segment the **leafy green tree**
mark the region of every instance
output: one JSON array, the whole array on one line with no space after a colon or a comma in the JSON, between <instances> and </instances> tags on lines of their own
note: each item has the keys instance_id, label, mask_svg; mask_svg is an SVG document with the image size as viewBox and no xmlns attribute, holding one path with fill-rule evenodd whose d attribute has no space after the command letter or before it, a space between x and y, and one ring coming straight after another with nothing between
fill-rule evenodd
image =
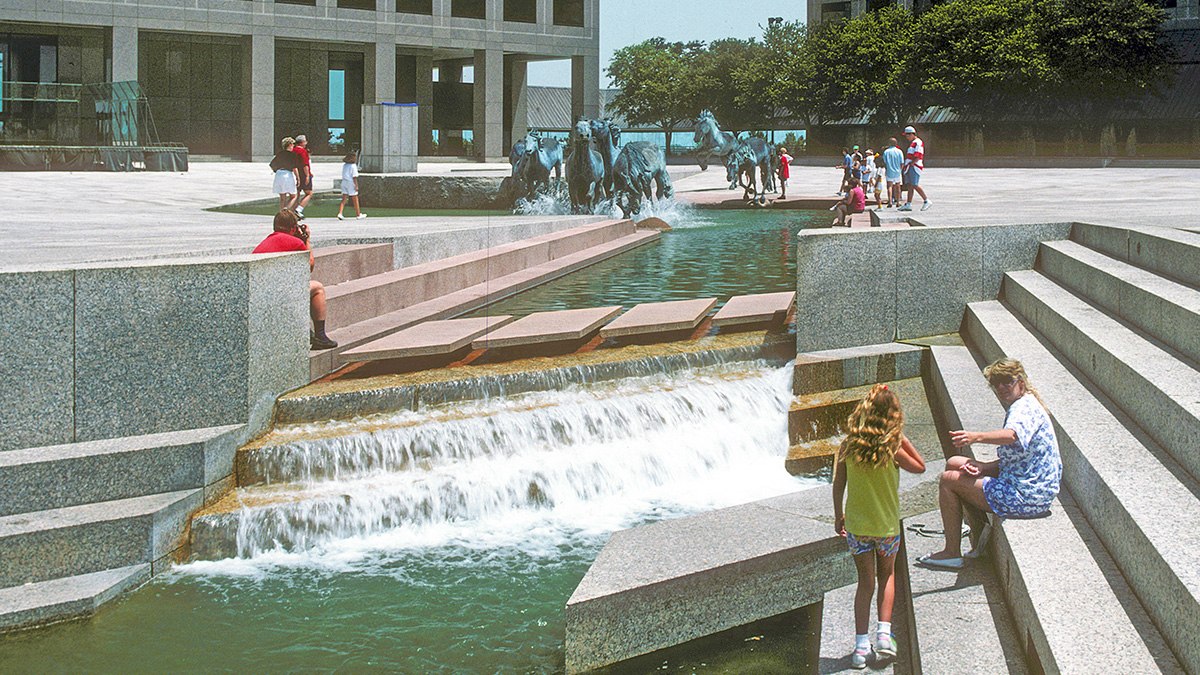
<instances>
[{"instance_id":1,"label":"leafy green tree","mask_svg":"<svg viewBox=\"0 0 1200 675\"><path fill-rule=\"evenodd\" d=\"M707 50L697 53L694 57L691 70L693 81L690 86L694 93L693 115L704 109L711 110L724 129L734 131L761 128L773 118L775 105L763 96L745 95L744 83L734 75L747 64L763 57L767 49L754 39L746 40L728 38L711 42Z\"/></svg>"},{"instance_id":2,"label":"leafy green tree","mask_svg":"<svg viewBox=\"0 0 1200 675\"><path fill-rule=\"evenodd\" d=\"M815 121L814 108L815 99L808 85L813 75L811 53L806 47L808 39L808 28L802 21L769 24L764 31L762 49L755 51L730 75L738 92L739 105L773 111L779 108L787 110L793 118L803 122Z\"/></svg>"},{"instance_id":3,"label":"leafy green tree","mask_svg":"<svg viewBox=\"0 0 1200 675\"><path fill-rule=\"evenodd\" d=\"M631 124L656 126L665 133L668 149L671 143L672 129L679 123L692 117L696 105L697 93L693 68L696 55L705 49L703 41L667 43L661 36L623 48L615 53L606 71L619 91L607 106L610 111L618 113Z\"/></svg>"}]
</instances>

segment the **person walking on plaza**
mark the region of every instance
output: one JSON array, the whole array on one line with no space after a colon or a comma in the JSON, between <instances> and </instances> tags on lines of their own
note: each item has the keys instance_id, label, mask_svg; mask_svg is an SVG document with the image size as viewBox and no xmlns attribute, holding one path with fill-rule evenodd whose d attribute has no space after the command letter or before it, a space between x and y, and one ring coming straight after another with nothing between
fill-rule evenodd
<instances>
[{"instance_id":1,"label":"person walking on plaza","mask_svg":"<svg viewBox=\"0 0 1200 675\"><path fill-rule=\"evenodd\" d=\"M304 216L304 209L312 198L313 189L311 160L307 146L307 140L305 135L297 135L292 151L298 156L300 165L298 174L299 182L299 189L303 195L295 209L296 214L303 220Z\"/></svg>"},{"instance_id":2,"label":"person walking on plaza","mask_svg":"<svg viewBox=\"0 0 1200 675\"><path fill-rule=\"evenodd\" d=\"M904 160L904 154L898 147L898 141L892 137L889 141L889 147L884 150L883 155L888 195L888 207L899 206L901 196L902 168Z\"/></svg>"},{"instance_id":3,"label":"person walking on plaza","mask_svg":"<svg viewBox=\"0 0 1200 675\"><path fill-rule=\"evenodd\" d=\"M873 648L877 661L896 657L897 647L891 624L895 595L895 564L900 545L899 495L899 469L918 474L926 471L923 459L903 433L904 417L897 396L885 384L876 384L847 419L847 438L841 445L835 461L833 483L835 532L845 537L856 566L858 582L854 605L856 639L850 665L856 669L863 669ZM873 644L869 632L870 611L878 578L878 623Z\"/></svg>"},{"instance_id":4,"label":"person walking on plaza","mask_svg":"<svg viewBox=\"0 0 1200 675\"><path fill-rule=\"evenodd\" d=\"M779 175L781 190L780 200L785 200L788 180L790 176L790 163L793 159L787 152L787 148L782 146L779 149Z\"/></svg>"},{"instance_id":5,"label":"person walking on plaza","mask_svg":"<svg viewBox=\"0 0 1200 675\"><path fill-rule=\"evenodd\" d=\"M923 201L921 211L927 210L933 204L920 185L921 176L923 169L923 163L924 153L922 140L917 136L915 128L911 125L904 128L904 134L909 144L904 161L903 178L904 186L907 191L907 198L905 204L899 207L899 210L908 211L912 210L911 204L914 190L922 197Z\"/></svg>"},{"instance_id":6,"label":"person walking on plaza","mask_svg":"<svg viewBox=\"0 0 1200 675\"><path fill-rule=\"evenodd\" d=\"M309 251L310 272L315 262L309 243L309 233L307 227L300 222L296 213L282 208L274 217L272 234L268 236L252 251L256 254L301 251ZM310 279L310 316L313 326L310 336L310 347L314 350L323 350L337 347L338 343L327 336L325 325L327 309L325 289L319 281Z\"/></svg>"},{"instance_id":7,"label":"person walking on plaza","mask_svg":"<svg viewBox=\"0 0 1200 675\"><path fill-rule=\"evenodd\" d=\"M358 181L359 171L357 165L357 154L352 151L343 158L344 163L340 188L342 195L337 215L338 220L344 220L343 210L348 198L352 200L358 219L367 218L366 214L361 212L358 195Z\"/></svg>"},{"instance_id":8,"label":"person walking on plaza","mask_svg":"<svg viewBox=\"0 0 1200 675\"><path fill-rule=\"evenodd\" d=\"M843 172L843 177L836 196L842 197L848 192L848 183L851 176L852 156L848 148L843 147L843 162L840 166Z\"/></svg>"},{"instance_id":9,"label":"person walking on plaza","mask_svg":"<svg viewBox=\"0 0 1200 675\"><path fill-rule=\"evenodd\" d=\"M270 163L270 168L275 172L274 176L273 191L280 196L280 209L293 208L298 197L298 157L292 150L295 141L288 136L281 140L281 149Z\"/></svg>"}]
</instances>

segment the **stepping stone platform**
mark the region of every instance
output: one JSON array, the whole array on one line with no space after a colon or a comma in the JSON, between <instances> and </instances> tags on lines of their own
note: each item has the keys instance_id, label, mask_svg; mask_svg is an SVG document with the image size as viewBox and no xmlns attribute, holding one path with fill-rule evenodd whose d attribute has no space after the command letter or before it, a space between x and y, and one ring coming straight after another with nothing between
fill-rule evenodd
<instances>
[{"instance_id":1,"label":"stepping stone platform","mask_svg":"<svg viewBox=\"0 0 1200 675\"><path fill-rule=\"evenodd\" d=\"M601 329L600 333L602 337L606 338L677 331L696 328L708 313L717 303L717 297L692 300L639 304Z\"/></svg>"},{"instance_id":2,"label":"stepping stone platform","mask_svg":"<svg viewBox=\"0 0 1200 675\"><path fill-rule=\"evenodd\" d=\"M796 292L782 292L732 297L714 316L713 325L720 326L767 322L765 321L782 322L792 308Z\"/></svg>"},{"instance_id":3,"label":"stepping stone platform","mask_svg":"<svg viewBox=\"0 0 1200 675\"><path fill-rule=\"evenodd\" d=\"M343 352L343 357L348 361L364 361L450 354L468 345L478 337L512 322L515 318L509 314L485 317L424 322L355 348Z\"/></svg>"},{"instance_id":4,"label":"stepping stone platform","mask_svg":"<svg viewBox=\"0 0 1200 675\"><path fill-rule=\"evenodd\" d=\"M473 347L477 349L507 347L582 339L621 313L622 306L608 306L607 307L543 312L532 314L487 333L484 337L474 340Z\"/></svg>"}]
</instances>

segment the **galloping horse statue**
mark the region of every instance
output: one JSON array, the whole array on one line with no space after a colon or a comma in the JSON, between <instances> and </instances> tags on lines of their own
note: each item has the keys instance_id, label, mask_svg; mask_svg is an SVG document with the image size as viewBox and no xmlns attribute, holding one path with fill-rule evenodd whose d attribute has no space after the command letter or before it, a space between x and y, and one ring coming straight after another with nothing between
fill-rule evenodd
<instances>
[{"instance_id":1,"label":"galloping horse statue","mask_svg":"<svg viewBox=\"0 0 1200 675\"><path fill-rule=\"evenodd\" d=\"M525 139L523 138L518 140L513 146L510 152L509 158L512 169L511 176L516 176L520 162L525 153L526 143Z\"/></svg>"},{"instance_id":2,"label":"galloping horse statue","mask_svg":"<svg viewBox=\"0 0 1200 675\"><path fill-rule=\"evenodd\" d=\"M775 191L774 179L778 162L775 146L758 137L751 137L740 142L736 148L726 159L727 179L731 181L731 189L735 189L740 184L745 190L744 199L765 203L765 192L769 189ZM756 167L761 177L762 191L758 190L755 174Z\"/></svg>"},{"instance_id":3,"label":"galloping horse statue","mask_svg":"<svg viewBox=\"0 0 1200 675\"><path fill-rule=\"evenodd\" d=\"M620 147L620 137L621 129L607 118L590 121L592 139L603 159L605 172L603 184L606 194L611 196L613 192L613 166Z\"/></svg>"},{"instance_id":4,"label":"galloping horse statue","mask_svg":"<svg viewBox=\"0 0 1200 675\"><path fill-rule=\"evenodd\" d=\"M539 186L543 186L548 193L550 189L550 173L553 168L556 183L561 181L563 157L560 143L554 137L544 138L535 130L530 130L524 141L524 153L518 161L514 174L517 178L523 181L526 187L527 198L533 198Z\"/></svg>"},{"instance_id":5,"label":"galloping horse statue","mask_svg":"<svg viewBox=\"0 0 1200 675\"><path fill-rule=\"evenodd\" d=\"M623 147L614 162L613 175L613 197L616 204L622 211L624 218L640 212L642 197L651 200L653 185L657 185L657 198L661 199L673 197L673 188L667 171L664 151L657 145L647 141L633 141Z\"/></svg>"},{"instance_id":6,"label":"galloping horse statue","mask_svg":"<svg viewBox=\"0 0 1200 675\"><path fill-rule=\"evenodd\" d=\"M593 149L592 125L586 120L580 119L574 126L569 143L569 153L566 164L568 188L573 212L591 213L595 206L605 195L604 181L605 177L605 167L602 154Z\"/></svg>"},{"instance_id":7,"label":"galloping horse statue","mask_svg":"<svg viewBox=\"0 0 1200 675\"><path fill-rule=\"evenodd\" d=\"M698 164L702 170L707 170L709 160L714 156L720 156L723 160L736 149L739 143L735 134L721 130L712 113L707 110L703 110L694 123L694 141L697 145L697 158ZM731 189L737 186L731 185Z\"/></svg>"}]
</instances>

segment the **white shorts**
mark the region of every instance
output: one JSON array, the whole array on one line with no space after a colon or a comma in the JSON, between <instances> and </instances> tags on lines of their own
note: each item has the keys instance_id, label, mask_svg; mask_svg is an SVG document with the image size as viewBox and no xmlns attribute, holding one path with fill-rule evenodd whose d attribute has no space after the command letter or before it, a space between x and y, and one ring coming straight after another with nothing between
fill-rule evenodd
<instances>
[{"instance_id":1,"label":"white shorts","mask_svg":"<svg viewBox=\"0 0 1200 675\"><path fill-rule=\"evenodd\" d=\"M293 171L281 169L275 172L273 187L273 193L282 195L285 194L297 194L297 187L295 175Z\"/></svg>"},{"instance_id":2,"label":"white shorts","mask_svg":"<svg viewBox=\"0 0 1200 675\"><path fill-rule=\"evenodd\" d=\"M355 184L353 180L348 182L343 179L341 183L341 194L348 196L356 196L358 192L355 187Z\"/></svg>"}]
</instances>

